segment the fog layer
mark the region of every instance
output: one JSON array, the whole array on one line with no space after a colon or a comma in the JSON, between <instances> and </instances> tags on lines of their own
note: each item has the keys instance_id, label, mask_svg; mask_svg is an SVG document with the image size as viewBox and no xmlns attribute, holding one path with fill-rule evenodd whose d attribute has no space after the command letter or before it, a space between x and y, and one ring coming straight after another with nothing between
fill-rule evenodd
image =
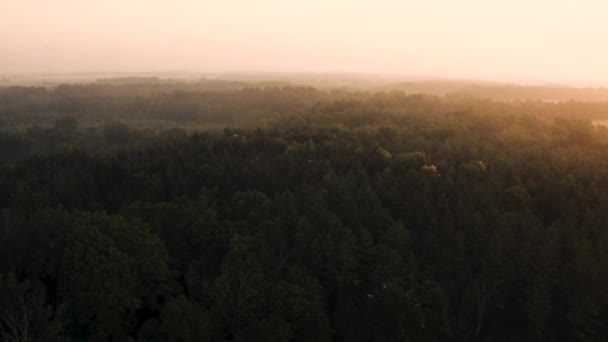
<instances>
[{"instance_id":1,"label":"fog layer","mask_svg":"<svg viewBox=\"0 0 608 342\"><path fill-rule=\"evenodd\" d=\"M361 72L534 81L594 81L608 83L608 49L604 41L608 33L605 16L608 11L608 2L596 0L518 0L504 1L480 0L438 1L378 0L374 1L336 0L281 1L277 0L175 0L171 1L155 0L1 0L0 5L0 73L108 71L163 71L167 70L220 71L248 70L255 71Z\"/></svg>"}]
</instances>

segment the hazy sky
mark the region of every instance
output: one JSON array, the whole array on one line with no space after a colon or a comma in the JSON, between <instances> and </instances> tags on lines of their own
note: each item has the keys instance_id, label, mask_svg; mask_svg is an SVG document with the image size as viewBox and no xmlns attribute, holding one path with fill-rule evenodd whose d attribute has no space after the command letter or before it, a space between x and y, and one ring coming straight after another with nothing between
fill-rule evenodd
<instances>
[{"instance_id":1,"label":"hazy sky","mask_svg":"<svg viewBox=\"0 0 608 342\"><path fill-rule=\"evenodd\" d=\"M478 78L506 78L514 80L597 81L608 82L608 0L339 0L0 0L0 73L31 72L124 71L157 71L178 70L201 71L227 71L242 70L257 71L372 72Z\"/></svg>"}]
</instances>

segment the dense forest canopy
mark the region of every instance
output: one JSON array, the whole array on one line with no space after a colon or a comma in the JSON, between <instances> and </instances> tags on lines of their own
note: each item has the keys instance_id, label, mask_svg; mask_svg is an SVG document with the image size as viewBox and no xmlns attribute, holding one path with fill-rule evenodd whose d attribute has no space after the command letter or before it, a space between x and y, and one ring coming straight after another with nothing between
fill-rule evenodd
<instances>
[{"instance_id":1,"label":"dense forest canopy","mask_svg":"<svg viewBox=\"0 0 608 342\"><path fill-rule=\"evenodd\" d=\"M608 118L608 102L499 101L456 94L441 96L386 92L317 89L272 83L257 84L214 82L168 84L148 79L141 83L130 80L53 87L7 87L0 90L0 341L583 341L603 341L608 332L608 128L593 125L591 119Z\"/></svg>"}]
</instances>

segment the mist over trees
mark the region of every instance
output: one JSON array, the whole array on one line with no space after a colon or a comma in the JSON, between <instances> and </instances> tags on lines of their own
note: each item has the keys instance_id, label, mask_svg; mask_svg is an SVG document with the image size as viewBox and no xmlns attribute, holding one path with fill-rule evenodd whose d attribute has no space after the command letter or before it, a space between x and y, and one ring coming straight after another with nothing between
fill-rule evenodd
<instances>
[{"instance_id":1,"label":"mist over trees","mask_svg":"<svg viewBox=\"0 0 608 342\"><path fill-rule=\"evenodd\" d=\"M227 83L166 85L149 79L142 83L124 82L54 87L9 87L0 90L0 341L603 341L608 332L608 128L593 125L591 119L607 118L608 102L499 101L460 95L433 96L390 92L331 90L270 84L251 86Z\"/></svg>"}]
</instances>

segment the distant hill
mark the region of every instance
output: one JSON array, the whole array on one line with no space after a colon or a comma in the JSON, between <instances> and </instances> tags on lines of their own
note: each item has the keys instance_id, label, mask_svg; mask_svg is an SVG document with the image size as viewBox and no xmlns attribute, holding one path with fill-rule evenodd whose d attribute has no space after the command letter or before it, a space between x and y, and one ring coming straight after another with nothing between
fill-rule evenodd
<instances>
[{"instance_id":1,"label":"distant hill","mask_svg":"<svg viewBox=\"0 0 608 342\"><path fill-rule=\"evenodd\" d=\"M419 76L382 75L355 73L275 73L253 72L191 73L184 72L180 73L153 73L133 74L127 73L47 75L16 75L6 85L0 82L0 86L41 86L52 88L67 84L79 84L94 87L125 87L137 85L140 92L144 90L155 93L173 91L195 91L217 89L263 88L292 86L301 87L313 87L323 90L334 90L384 92L401 91L410 94L425 94L442 96L452 94L503 101L534 100L551 102L570 101L608 101L608 88L600 87L577 87L560 84L520 84L485 80L445 79Z\"/></svg>"}]
</instances>

